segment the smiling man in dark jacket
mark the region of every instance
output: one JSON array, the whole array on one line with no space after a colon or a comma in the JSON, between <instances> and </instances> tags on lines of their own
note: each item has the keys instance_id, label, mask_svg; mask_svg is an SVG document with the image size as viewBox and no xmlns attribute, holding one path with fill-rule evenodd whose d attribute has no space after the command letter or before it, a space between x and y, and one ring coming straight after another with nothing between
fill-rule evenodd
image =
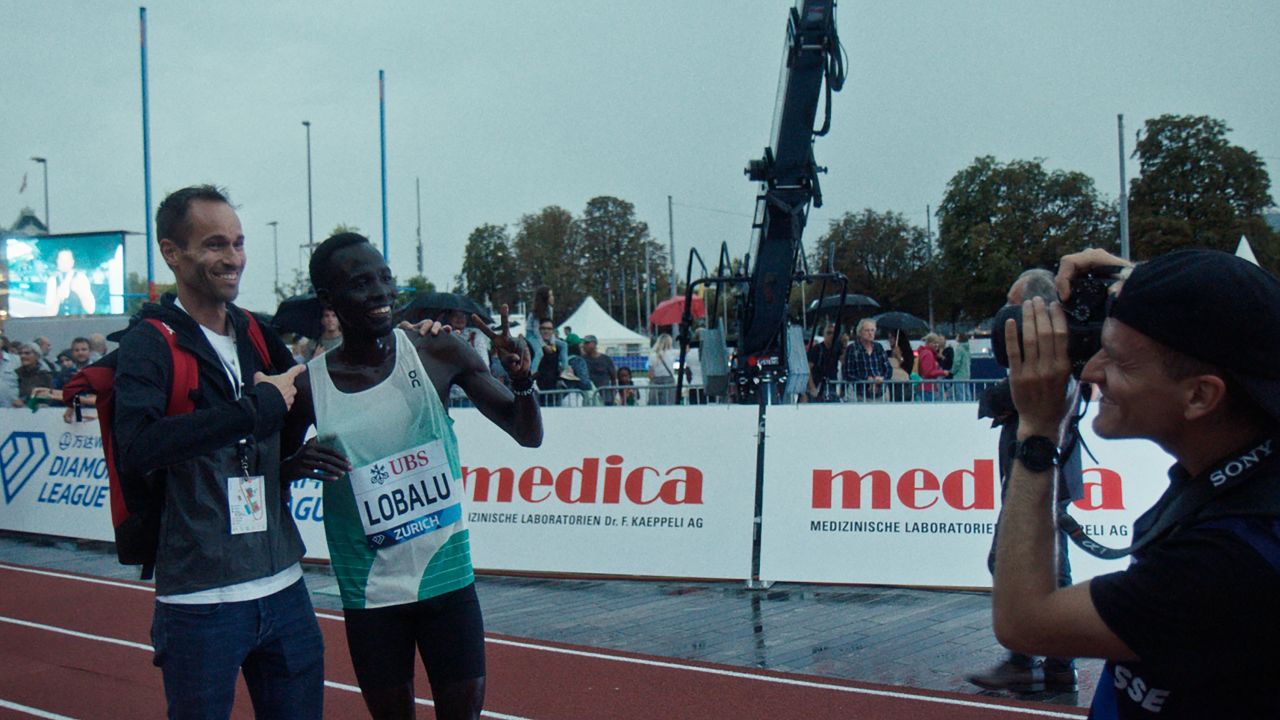
<instances>
[{"instance_id":1,"label":"smiling man in dark jacket","mask_svg":"<svg viewBox=\"0 0 1280 720\"><path fill-rule=\"evenodd\" d=\"M265 328L271 364L265 368L249 340L247 315L233 304L245 264L244 237L237 215L224 194L213 186L196 186L174 192L159 207L156 220L161 253L177 279L177 293L145 307L140 316L160 319L198 363L198 385L191 414L165 416L174 367L166 339L149 323L136 323L121 340L115 386L115 433L121 468L127 474L149 474L164 487L164 505L156 564L156 605L152 631L156 665L162 669L170 717L229 717L237 676L242 670L258 717L320 718L323 692L323 643L299 564L304 547L287 505L287 489L281 481L280 431L294 397L293 378L306 368L295 365L285 346Z\"/></svg>"}]
</instances>

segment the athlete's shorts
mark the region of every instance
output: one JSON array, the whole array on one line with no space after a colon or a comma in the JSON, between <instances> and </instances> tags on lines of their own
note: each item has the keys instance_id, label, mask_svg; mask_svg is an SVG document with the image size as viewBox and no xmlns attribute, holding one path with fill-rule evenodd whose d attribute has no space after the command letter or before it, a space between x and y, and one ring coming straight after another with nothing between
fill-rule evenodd
<instances>
[{"instance_id":1,"label":"athlete's shorts","mask_svg":"<svg viewBox=\"0 0 1280 720\"><path fill-rule=\"evenodd\" d=\"M351 656L359 685L367 689L402 685L411 681L414 673L414 649L416 643L432 687L457 681L485 677L483 622L475 587L471 584L464 588L419 602L372 609L344 609L345 627Z\"/></svg>"}]
</instances>

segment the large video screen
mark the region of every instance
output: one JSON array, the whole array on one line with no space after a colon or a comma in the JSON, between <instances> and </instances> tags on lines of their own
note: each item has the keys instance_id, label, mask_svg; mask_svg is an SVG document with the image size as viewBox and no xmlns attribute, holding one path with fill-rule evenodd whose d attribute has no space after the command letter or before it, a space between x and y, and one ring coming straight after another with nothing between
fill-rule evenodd
<instances>
[{"instance_id":1,"label":"large video screen","mask_svg":"<svg viewBox=\"0 0 1280 720\"><path fill-rule=\"evenodd\" d=\"M124 232L35 236L3 236L7 267L9 316L15 318L119 314L124 313Z\"/></svg>"}]
</instances>

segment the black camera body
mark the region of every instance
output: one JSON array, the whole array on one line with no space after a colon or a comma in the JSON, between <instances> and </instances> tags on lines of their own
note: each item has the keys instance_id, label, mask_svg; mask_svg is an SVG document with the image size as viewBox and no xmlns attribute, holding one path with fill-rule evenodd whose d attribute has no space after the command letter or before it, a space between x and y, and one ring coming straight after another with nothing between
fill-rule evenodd
<instances>
[{"instance_id":1,"label":"black camera body","mask_svg":"<svg viewBox=\"0 0 1280 720\"><path fill-rule=\"evenodd\" d=\"M1120 279L1121 266L1102 266L1072 280L1070 298L1061 305L1067 318L1068 334L1068 354L1072 367L1072 375L1079 379L1086 364L1101 348L1101 334L1103 324L1106 318L1111 286ZM1008 357L1003 327L1008 319L1014 319L1017 325L1019 342L1022 343L1022 307L1017 305L1006 305L996 314L992 331L992 348L995 359L1001 367L1008 368Z\"/></svg>"}]
</instances>

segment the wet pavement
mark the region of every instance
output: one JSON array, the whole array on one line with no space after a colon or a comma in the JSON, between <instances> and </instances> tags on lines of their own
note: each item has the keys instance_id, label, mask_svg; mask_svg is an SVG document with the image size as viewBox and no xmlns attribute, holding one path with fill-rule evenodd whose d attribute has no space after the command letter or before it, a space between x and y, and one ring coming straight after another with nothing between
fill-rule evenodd
<instances>
[{"instance_id":1,"label":"wet pavement","mask_svg":"<svg viewBox=\"0 0 1280 720\"><path fill-rule=\"evenodd\" d=\"M487 631L505 635L671 658L992 697L1010 697L1002 693L983 691L965 681L964 676L998 663L1004 656L990 628L990 597L986 592L926 590L875 586L840 586L781 583L764 590L749 590L742 583L608 579L569 579L484 575L476 579ZM0 561L97 576L137 580L137 569L117 564L110 544L0 532ZM1101 660L1080 661L1080 693L1039 693L1016 695L1021 699L1073 706L1087 706L1102 667ZM318 609L340 610L336 582L326 565L306 565L306 579Z\"/></svg>"}]
</instances>

